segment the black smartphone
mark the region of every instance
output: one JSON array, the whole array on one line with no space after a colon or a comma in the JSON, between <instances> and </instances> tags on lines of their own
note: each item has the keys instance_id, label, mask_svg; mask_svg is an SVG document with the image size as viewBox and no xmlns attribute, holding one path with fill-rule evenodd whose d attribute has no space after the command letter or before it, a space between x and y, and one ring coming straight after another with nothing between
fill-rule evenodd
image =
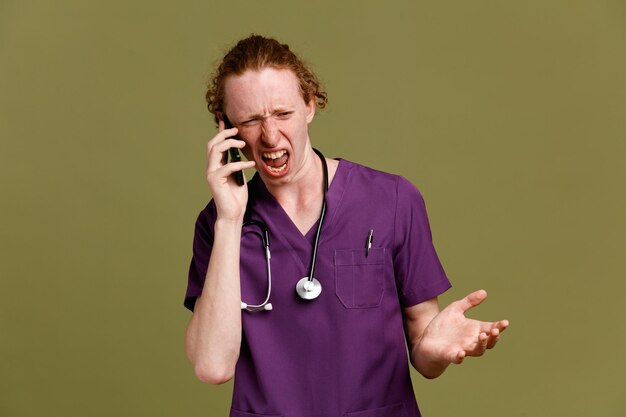
<instances>
[{"instance_id":1,"label":"black smartphone","mask_svg":"<svg viewBox=\"0 0 626 417\"><path fill-rule=\"evenodd\" d=\"M228 163L228 155L230 155L231 162L237 162L241 161L241 157L238 148L229 148L229 149L225 156L226 163ZM239 185L244 185L244 177L242 171L237 171L232 174ZM225 113L222 113L223 121L226 129L234 128L232 124L227 117ZM242 140L236 135L231 138Z\"/></svg>"}]
</instances>

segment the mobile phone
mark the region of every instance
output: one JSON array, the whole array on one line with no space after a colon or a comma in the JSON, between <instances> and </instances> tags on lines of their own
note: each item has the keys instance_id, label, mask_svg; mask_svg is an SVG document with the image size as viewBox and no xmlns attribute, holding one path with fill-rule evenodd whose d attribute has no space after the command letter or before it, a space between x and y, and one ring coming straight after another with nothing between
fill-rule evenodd
<instances>
[{"instance_id":1,"label":"mobile phone","mask_svg":"<svg viewBox=\"0 0 626 417\"><path fill-rule=\"evenodd\" d=\"M225 158L227 164L228 162L228 155L230 155L231 162L237 162L241 161L241 157L238 148L229 148L228 152L225 153ZM232 174L234 177L238 185L244 185L244 177L242 171L237 171ZM232 124L227 117L225 113L222 113L224 124L227 129L233 128ZM243 140L236 135L231 138L239 140Z\"/></svg>"}]
</instances>

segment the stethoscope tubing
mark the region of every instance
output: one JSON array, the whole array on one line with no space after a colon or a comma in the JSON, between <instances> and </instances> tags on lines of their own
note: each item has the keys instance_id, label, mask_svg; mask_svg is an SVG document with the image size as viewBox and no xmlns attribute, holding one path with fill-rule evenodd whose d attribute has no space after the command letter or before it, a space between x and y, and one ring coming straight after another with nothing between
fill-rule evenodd
<instances>
[{"instance_id":1,"label":"stethoscope tubing","mask_svg":"<svg viewBox=\"0 0 626 417\"><path fill-rule=\"evenodd\" d=\"M313 147L313 150L319 157L322 163L323 171L323 201L315 237L308 276L299 280L296 286L296 292L302 298L308 300L316 298L321 291L321 284L313 276L315 268L318 246L324 219L326 212L326 196L329 186L327 163L322 153ZM261 235L265 252L268 287L266 298L261 304L255 305L250 305L242 301L241 304L241 309L251 312L254 312L273 309L272 305L269 301L271 294L271 289L272 285L271 274L269 232L267 226L262 222L258 220L247 220L243 223L242 228L251 225L257 226L262 231ZM302 287L302 282L306 283Z\"/></svg>"},{"instance_id":2,"label":"stethoscope tubing","mask_svg":"<svg viewBox=\"0 0 626 417\"><path fill-rule=\"evenodd\" d=\"M319 157L322 163L323 171L323 177L324 181L323 186L323 202L315 238L314 244L309 271L308 278L308 282L312 282L314 278L314 272L317 254L318 245L321 232L326 211L326 195L329 187L328 180L328 171L327 164L325 158L321 152L313 147L313 150Z\"/></svg>"},{"instance_id":3,"label":"stethoscope tubing","mask_svg":"<svg viewBox=\"0 0 626 417\"><path fill-rule=\"evenodd\" d=\"M268 288L266 298L261 304L255 305L246 304L242 302L242 309L252 312L260 311L273 308L269 301L271 293L272 280L271 273L271 266L270 261L271 257L269 235L268 229L264 223L256 220L248 220L243 223L242 228L251 225L257 226L262 232L261 236L263 243L265 253L266 265L266 273L268 280Z\"/></svg>"}]
</instances>

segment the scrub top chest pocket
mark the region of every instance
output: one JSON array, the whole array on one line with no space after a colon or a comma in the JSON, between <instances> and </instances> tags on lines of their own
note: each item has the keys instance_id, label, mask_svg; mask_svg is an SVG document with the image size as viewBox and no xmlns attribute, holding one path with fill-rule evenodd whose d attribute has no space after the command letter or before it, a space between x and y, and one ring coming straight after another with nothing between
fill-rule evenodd
<instances>
[{"instance_id":1,"label":"scrub top chest pocket","mask_svg":"<svg viewBox=\"0 0 626 417\"><path fill-rule=\"evenodd\" d=\"M336 294L343 305L347 308L371 308L380 306L384 290L384 270L385 248L378 248L372 247L367 257L364 249L342 249L336 250L334 255Z\"/></svg>"}]
</instances>

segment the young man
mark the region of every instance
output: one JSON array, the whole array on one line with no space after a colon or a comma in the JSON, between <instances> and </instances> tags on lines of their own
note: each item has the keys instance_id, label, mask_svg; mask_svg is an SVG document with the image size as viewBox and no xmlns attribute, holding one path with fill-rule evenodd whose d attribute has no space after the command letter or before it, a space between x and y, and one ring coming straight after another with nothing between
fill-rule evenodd
<instances>
[{"instance_id":1,"label":"young man","mask_svg":"<svg viewBox=\"0 0 626 417\"><path fill-rule=\"evenodd\" d=\"M334 416L420 416L410 378L406 350L408 344L411 364L426 378L438 377L450 363L461 363L465 356L479 356L494 346L508 321L482 322L465 318L463 312L485 300L486 292L479 290L439 311L437 296L451 287L433 247L424 203L417 189L401 177L377 171L348 161L327 159L312 148L308 130L317 109L326 106L326 96L313 73L284 44L256 35L240 41L224 58L207 92L208 106L218 124L220 132L207 145L207 179L213 198L197 219L185 306L193 311L186 333L186 351L200 381L219 385L235 376L231 416L329 417ZM246 186L239 185L233 175L239 170L256 167L257 173ZM231 148L240 148L249 161L227 163L224 154ZM266 228L271 242L271 267L260 236ZM234 127L225 128L225 120Z\"/></svg>"}]
</instances>

